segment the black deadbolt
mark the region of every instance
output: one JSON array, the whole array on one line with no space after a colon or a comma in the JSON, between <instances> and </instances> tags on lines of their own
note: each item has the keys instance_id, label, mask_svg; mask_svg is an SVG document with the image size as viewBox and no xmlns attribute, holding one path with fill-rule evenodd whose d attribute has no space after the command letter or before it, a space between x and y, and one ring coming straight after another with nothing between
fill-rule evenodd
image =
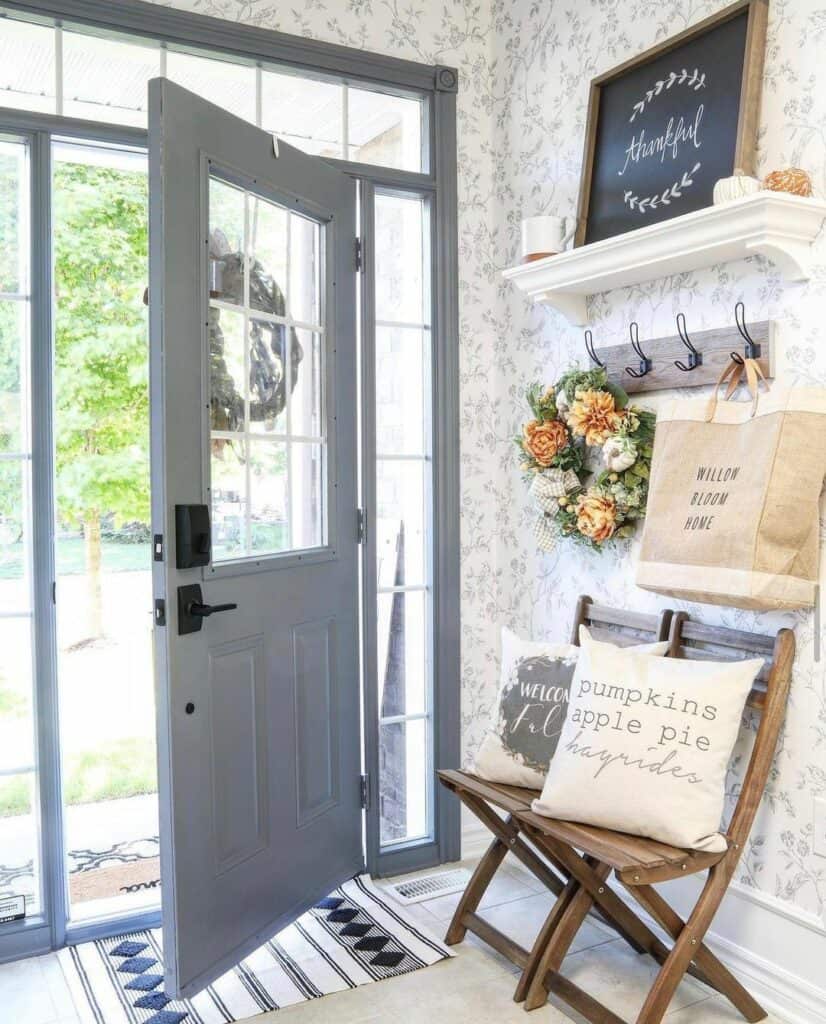
<instances>
[{"instance_id":1,"label":"black deadbolt","mask_svg":"<svg viewBox=\"0 0 826 1024\"><path fill-rule=\"evenodd\" d=\"M195 709L195 706L193 702L188 702L185 706L185 710L188 715L192 715Z\"/></svg>"},{"instance_id":2,"label":"black deadbolt","mask_svg":"<svg viewBox=\"0 0 826 1024\"><path fill-rule=\"evenodd\" d=\"M211 536L209 510L206 505L175 505L176 529L176 568L181 569L192 568L209 565L211 553Z\"/></svg>"}]
</instances>

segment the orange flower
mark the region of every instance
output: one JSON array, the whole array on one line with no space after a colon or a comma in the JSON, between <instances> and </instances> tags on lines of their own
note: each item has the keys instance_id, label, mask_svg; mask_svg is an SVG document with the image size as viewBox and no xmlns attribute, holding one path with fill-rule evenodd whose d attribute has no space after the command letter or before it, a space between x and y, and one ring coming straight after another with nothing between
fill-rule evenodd
<instances>
[{"instance_id":1,"label":"orange flower","mask_svg":"<svg viewBox=\"0 0 826 1024\"><path fill-rule=\"evenodd\" d=\"M612 536L616 528L616 519L617 511L616 504L613 498L590 493L580 497L577 506L577 528L581 534L589 538L597 544L601 544Z\"/></svg>"},{"instance_id":2,"label":"orange flower","mask_svg":"<svg viewBox=\"0 0 826 1024\"><path fill-rule=\"evenodd\" d=\"M614 398L609 392L589 390L579 393L571 407L568 418L568 424L575 435L584 436L588 446L602 445L620 424L622 418L620 413L616 410Z\"/></svg>"},{"instance_id":3,"label":"orange flower","mask_svg":"<svg viewBox=\"0 0 826 1024\"><path fill-rule=\"evenodd\" d=\"M559 451L569 443L568 431L562 423L556 420L544 421L532 420L523 426L523 445L526 451L543 467L549 466Z\"/></svg>"}]
</instances>

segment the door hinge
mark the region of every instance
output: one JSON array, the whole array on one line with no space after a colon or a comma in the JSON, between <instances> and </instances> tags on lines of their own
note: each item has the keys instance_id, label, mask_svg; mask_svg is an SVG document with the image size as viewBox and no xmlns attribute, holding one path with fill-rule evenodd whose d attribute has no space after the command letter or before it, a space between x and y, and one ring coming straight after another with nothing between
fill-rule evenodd
<instances>
[{"instance_id":1,"label":"door hinge","mask_svg":"<svg viewBox=\"0 0 826 1024\"><path fill-rule=\"evenodd\" d=\"M363 245L361 237L356 237L354 241L354 257L355 269L357 272L363 270Z\"/></svg>"},{"instance_id":2,"label":"door hinge","mask_svg":"<svg viewBox=\"0 0 826 1024\"><path fill-rule=\"evenodd\" d=\"M360 777L360 784L361 806L363 810L369 810L370 804L370 798L369 775L363 773Z\"/></svg>"},{"instance_id":3,"label":"door hinge","mask_svg":"<svg viewBox=\"0 0 826 1024\"><path fill-rule=\"evenodd\" d=\"M357 543L361 545L365 543L366 539L366 511L362 508L357 508L356 512L357 526Z\"/></svg>"},{"instance_id":4,"label":"door hinge","mask_svg":"<svg viewBox=\"0 0 826 1024\"><path fill-rule=\"evenodd\" d=\"M156 599L154 603L154 622L156 626L166 626L165 599Z\"/></svg>"},{"instance_id":5,"label":"door hinge","mask_svg":"<svg viewBox=\"0 0 826 1024\"><path fill-rule=\"evenodd\" d=\"M155 534L153 540L153 557L155 562L163 562L164 558L164 552L163 535L159 534Z\"/></svg>"}]
</instances>

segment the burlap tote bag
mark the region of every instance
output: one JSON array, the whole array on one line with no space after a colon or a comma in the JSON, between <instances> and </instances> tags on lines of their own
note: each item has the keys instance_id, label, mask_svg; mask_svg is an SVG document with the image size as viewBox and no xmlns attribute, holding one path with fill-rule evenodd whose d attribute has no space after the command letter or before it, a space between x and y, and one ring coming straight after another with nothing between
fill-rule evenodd
<instances>
[{"instance_id":1,"label":"burlap tote bag","mask_svg":"<svg viewBox=\"0 0 826 1024\"><path fill-rule=\"evenodd\" d=\"M711 400L671 400L658 411L649 498L636 584L644 588L683 599L755 609L799 608L814 605L819 567L819 497L826 468L826 389L774 386L761 394L759 384L768 387L755 360L732 364L724 371ZM744 374L752 395L752 402L732 401L732 394ZM728 380L729 386L725 401L718 401L719 387Z\"/></svg>"}]
</instances>

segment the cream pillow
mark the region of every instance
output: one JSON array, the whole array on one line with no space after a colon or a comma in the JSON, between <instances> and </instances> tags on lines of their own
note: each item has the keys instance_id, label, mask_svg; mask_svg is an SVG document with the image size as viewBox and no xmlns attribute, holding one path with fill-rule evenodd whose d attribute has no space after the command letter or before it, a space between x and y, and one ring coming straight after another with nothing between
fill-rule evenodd
<instances>
[{"instance_id":1,"label":"cream pillow","mask_svg":"<svg viewBox=\"0 0 826 1024\"><path fill-rule=\"evenodd\" d=\"M567 712L570 688L575 677L580 648L572 644L524 641L509 629L502 628L501 682L491 730L486 735L474 760L473 771L483 779L516 786L539 789L544 785L549 763L555 752ZM661 642L639 646L632 649L660 655L665 654L669 644ZM617 649L611 644L604 644L612 651Z\"/></svg>"},{"instance_id":2,"label":"cream pillow","mask_svg":"<svg viewBox=\"0 0 826 1024\"><path fill-rule=\"evenodd\" d=\"M694 661L645 657L629 650L617 651L594 642L583 629L579 668L571 692L568 714L540 799L533 801L533 810L541 815L585 823L659 840L683 848L719 852L727 847L720 832L726 772L740 726L743 709L754 680L763 663L760 659L732 662Z\"/></svg>"}]
</instances>

